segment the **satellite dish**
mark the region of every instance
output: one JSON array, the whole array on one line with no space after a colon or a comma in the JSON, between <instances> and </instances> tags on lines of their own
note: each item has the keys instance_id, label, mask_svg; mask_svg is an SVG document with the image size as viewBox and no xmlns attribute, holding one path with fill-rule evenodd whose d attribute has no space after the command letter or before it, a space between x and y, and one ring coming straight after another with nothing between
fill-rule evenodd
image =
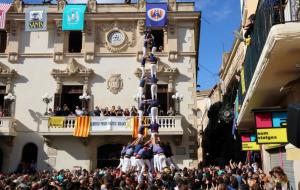
<instances>
[{"instance_id":1,"label":"satellite dish","mask_svg":"<svg viewBox=\"0 0 300 190\"><path fill-rule=\"evenodd\" d=\"M244 41L244 39L242 35L241 35L239 31L235 30L234 32L233 30L234 37L237 39L241 41Z\"/></svg>"}]
</instances>

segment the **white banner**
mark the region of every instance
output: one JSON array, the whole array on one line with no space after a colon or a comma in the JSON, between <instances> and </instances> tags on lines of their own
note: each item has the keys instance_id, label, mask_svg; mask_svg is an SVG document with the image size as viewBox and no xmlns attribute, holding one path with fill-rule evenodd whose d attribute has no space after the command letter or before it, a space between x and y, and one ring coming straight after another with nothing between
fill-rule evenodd
<instances>
[{"instance_id":1,"label":"white banner","mask_svg":"<svg viewBox=\"0 0 300 190\"><path fill-rule=\"evenodd\" d=\"M107 131L131 131L131 128L128 128L127 125L127 121L131 121L130 120L131 117L91 117L91 130L92 132Z\"/></svg>"}]
</instances>

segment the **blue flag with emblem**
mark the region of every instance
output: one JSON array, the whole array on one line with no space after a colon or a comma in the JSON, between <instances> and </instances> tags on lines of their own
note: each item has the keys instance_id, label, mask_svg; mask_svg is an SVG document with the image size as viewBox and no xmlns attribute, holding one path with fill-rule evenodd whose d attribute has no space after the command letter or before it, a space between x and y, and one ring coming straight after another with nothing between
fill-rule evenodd
<instances>
[{"instance_id":1,"label":"blue flag with emblem","mask_svg":"<svg viewBox=\"0 0 300 190\"><path fill-rule=\"evenodd\" d=\"M74 4L70 5L66 5L64 9L63 15L63 19L62 30L83 30L84 28L84 14L86 9L86 5L81 5Z\"/></svg>"},{"instance_id":2,"label":"blue flag with emblem","mask_svg":"<svg viewBox=\"0 0 300 190\"><path fill-rule=\"evenodd\" d=\"M168 5L164 3L160 3L162 4L147 4L146 9L146 26L149 27L164 27L167 23Z\"/></svg>"}]
</instances>

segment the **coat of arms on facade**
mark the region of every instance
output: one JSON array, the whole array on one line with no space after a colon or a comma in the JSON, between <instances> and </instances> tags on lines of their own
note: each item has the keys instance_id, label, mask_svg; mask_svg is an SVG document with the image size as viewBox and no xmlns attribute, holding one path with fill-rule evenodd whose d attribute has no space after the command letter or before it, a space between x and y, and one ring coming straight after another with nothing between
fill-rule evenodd
<instances>
[{"instance_id":1,"label":"coat of arms on facade","mask_svg":"<svg viewBox=\"0 0 300 190\"><path fill-rule=\"evenodd\" d=\"M121 74L112 74L109 78L107 82L107 89L108 89L114 94L118 94L123 88L123 80L121 78Z\"/></svg>"}]
</instances>

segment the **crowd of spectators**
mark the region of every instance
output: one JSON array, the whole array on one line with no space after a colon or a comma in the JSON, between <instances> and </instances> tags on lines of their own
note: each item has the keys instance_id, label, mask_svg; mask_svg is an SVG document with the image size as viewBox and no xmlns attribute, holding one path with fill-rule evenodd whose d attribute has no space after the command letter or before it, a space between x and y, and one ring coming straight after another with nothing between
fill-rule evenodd
<instances>
[{"instance_id":1,"label":"crowd of spectators","mask_svg":"<svg viewBox=\"0 0 300 190\"><path fill-rule=\"evenodd\" d=\"M131 109L128 108L122 109L121 106L112 106L110 109L109 107L101 108L98 106L95 107L93 111L89 111L85 108L84 107L76 106L74 111L70 111L72 110L67 106L69 105L64 104L62 108L58 107L56 107L54 111L50 107L47 113L48 115L53 116L138 116L138 111L136 107L132 105ZM159 115L162 116L166 116L166 115L170 116L174 116L175 112L173 108L171 106L169 109L166 114L162 109L159 109ZM150 110L146 110L145 114L146 116L150 114Z\"/></svg>"},{"instance_id":2,"label":"crowd of spectators","mask_svg":"<svg viewBox=\"0 0 300 190\"><path fill-rule=\"evenodd\" d=\"M255 164L232 163L222 168L217 166L205 167L200 167L197 169L187 169L187 168L172 171L166 167L163 172L157 173L153 173L153 178L151 182L147 176L147 170L144 174L144 179L141 183L137 183L137 177L136 172L122 173L119 169L113 168L96 169L90 172L84 169L74 170L73 171L67 170L54 171L46 170L41 172L23 173L0 174L0 189L9 190L19 189L24 190L109 190L117 189L124 190L171 190L175 189L186 190L269 190L292 190L287 177L281 167L276 167L268 174L263 171Z\"/></svg>"}]
</instances>

